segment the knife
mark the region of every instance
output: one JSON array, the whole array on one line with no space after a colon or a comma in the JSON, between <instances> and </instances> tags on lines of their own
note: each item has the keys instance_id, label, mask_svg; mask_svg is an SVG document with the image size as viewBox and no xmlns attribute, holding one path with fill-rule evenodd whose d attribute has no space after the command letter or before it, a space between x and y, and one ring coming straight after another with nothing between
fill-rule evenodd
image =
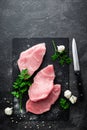
<instances>
[{"instance_id":1,"label":"knife","mask_svg":"<svg viewBox=\"0 0 87 130\"><path fill-rule=\"evenodd\" d=\"M74 70L76 77L77 83L78 95L79 93L78 97L79 95L79 99L83 99L84 95L83 90L83 85L82 81L80 68L78 55L76 41L74 37L72 40L72 52L73 60Z\"/></svg>"}]
</instances>

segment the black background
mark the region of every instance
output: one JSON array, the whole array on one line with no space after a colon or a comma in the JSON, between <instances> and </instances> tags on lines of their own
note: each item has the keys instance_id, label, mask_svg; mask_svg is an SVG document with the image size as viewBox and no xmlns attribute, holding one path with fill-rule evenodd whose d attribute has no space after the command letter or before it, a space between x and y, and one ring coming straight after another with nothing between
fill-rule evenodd
<instances>
[{"instance_id":1,"label":"black background","mask_svg":"<svg viewBox=\"0 0 87 130\"><path fill-rule=\"evenodd\" d=\"M5 95L5 91L9 93L11 88L10 87L12 84L12 60L11 62L12 54L12 39L16 37L22 38L41 37L69 37L70 40L69 45L70 51L70 55L72 58L71 49L71 41L74 36L76 38L79 54L81 69L82 76L85 94L86 95L87 95L87 64L87 1L85 0L48 0L44 1L34 0L0 0L0 82L0 114L1 118L0 119L1 123L0 124L1 130L6 128L7 130L12 129L11 125L9 128L8 124L10 125L10 117L5 116L3 111L5 107L9 105L8 101L11 100L9 96ZM78 128L79 129L84 128L82 129L87 129L87 109L86 111L87 105L86 96L83 102L80 102L70 108L70 120L67 122L62 122L52 125L49 122L42 126L42 125L38 127L38 123L33 123L34 128L39 129L60 129L58 130L65 129L74 129L74 130ZM72 90L73 94L78 95L77 90L75 86L76 85L75 80L73 69L73 65L71 65L70 68L70 89ZM22 121L22 124L18 123L16 124L16 128L17 130L21 129L25 129ZM7 100L6 102L4 98L6 96ZM4 124L2 127L2 122L4 122ZM29 127L28 130L30 128L30 124L29 123ZM8 127L5 127L5 125L8 126Z\"/></svg>"}]
</instances>

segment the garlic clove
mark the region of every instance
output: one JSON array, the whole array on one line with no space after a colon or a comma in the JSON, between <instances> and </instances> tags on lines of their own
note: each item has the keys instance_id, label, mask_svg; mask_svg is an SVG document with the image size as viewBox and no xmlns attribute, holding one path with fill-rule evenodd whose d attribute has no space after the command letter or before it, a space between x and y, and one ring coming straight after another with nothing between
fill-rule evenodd
<instances>
[{"instance_id":1,"label":"garlic clove","mask_svg":"<svg viewBox=\"0 0 87 130\"><path fill-rule=\"evenodd\" d=\"M60 51L60 53L64 51L65 50L65 46L64 45L60 45L58 46L57 47L59 53Z\"/></svg>"},{"instance_id":2,"label":"garlic clove","mask_svg":"<svg viewBox=\"0 0 87 130\"><path fill-rule=\"evenodd\" d=\"M66 90L64 93L64 97L66 97L68 99L71 97L72 93L70 90Z\"/></svg>"},{"instance_id":3,"label":"garlic clove","mask_svg":"<svg viewBox=\"0 0 87 130\"><path fill-rule=\"evenodd\" d=\"M11 107L7 107L7 109L6 107L4 111L6 115L12 115L13 111L13 108Z\"/></svg>"},{"instance_id":4,"label":"garlic clove","mask_svg":"<svg viewBox=\"0 0 87 130\"><path fill-rule=\"evenodd\" d=\"M69 98L69 101L73 104L75 104L77 100L77 97L73 95Z\"/></svg>"}]
</instances>

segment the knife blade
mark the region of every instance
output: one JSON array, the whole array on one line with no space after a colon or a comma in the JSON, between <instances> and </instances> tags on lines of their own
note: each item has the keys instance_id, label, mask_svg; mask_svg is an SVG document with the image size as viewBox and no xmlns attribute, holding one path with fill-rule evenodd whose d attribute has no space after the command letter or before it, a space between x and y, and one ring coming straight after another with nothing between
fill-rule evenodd
<instances>
[{"instance_id":1,"label":"knife blade","mask_svg":"<svg viewBox=\"0 0 87 130\"><path fill-rule=\"evenodd\" d=\"M83 90L83 85L81 75L80 67L78 55L77 47L75 38L73 38L72 41L72 50L73 62L74 70L76 77L77 82L78 94L80 95L78 95L80 99L83 99L84 95Z\"/></svg>"}]
</instances>

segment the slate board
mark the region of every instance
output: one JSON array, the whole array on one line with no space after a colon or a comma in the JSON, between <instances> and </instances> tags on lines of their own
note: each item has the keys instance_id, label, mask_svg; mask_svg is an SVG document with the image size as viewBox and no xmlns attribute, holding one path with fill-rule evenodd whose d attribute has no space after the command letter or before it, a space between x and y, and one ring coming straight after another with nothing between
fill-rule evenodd
<instances>
[{"instance_id":1,"label":"slate board","mask_svg":"<svg viewBox=\"0 0 87 130\"><path fill-rule=\"evenodd\" d=\"M18 66L17 65L17 61L21 52L29 48L30 47L39 43L45 42L46 43L46 47L47 49L46 54L44 58L43 62L40 67L36 73L43 68L50 64L52 64L54 65L55 73L56 77L54 83L57 84L55 83L60 83L62 86L62 90L61 97L63 93L66 89L70 88L69 87L69 65L66 65L66 64L62 66L59 65L58 60L54 61L52 61L51 56L53 55L54 51L53 45L52 44L52 40L54 40L57 45L62 45L60 44L64 45L68 53L69 56L69 39L67 38L33 38L29 39L25 38L14 38L12 42L12 58L13 74L13 82L14 82L19 72ZM58 99L55 104L52 107L50 111L40 115L36 115L29 112L27 114L26 112L24 113L26 117L26 120L32 120L30 119L38 121L41 120L49 121L53 120L51 121L60 120L68 120L69 118L69 110L66 110L64 111L59 108ZM14 102L14 110L14 114L20 114L19 109L20 108L15 107L16 106L17 106L19 102L14 98L13 100ZM24 111L26 111L25 109L25 105L28 98L27 92L25 96L24 94L23 101L23 107Z\"/></svg>"}]
</instances>

